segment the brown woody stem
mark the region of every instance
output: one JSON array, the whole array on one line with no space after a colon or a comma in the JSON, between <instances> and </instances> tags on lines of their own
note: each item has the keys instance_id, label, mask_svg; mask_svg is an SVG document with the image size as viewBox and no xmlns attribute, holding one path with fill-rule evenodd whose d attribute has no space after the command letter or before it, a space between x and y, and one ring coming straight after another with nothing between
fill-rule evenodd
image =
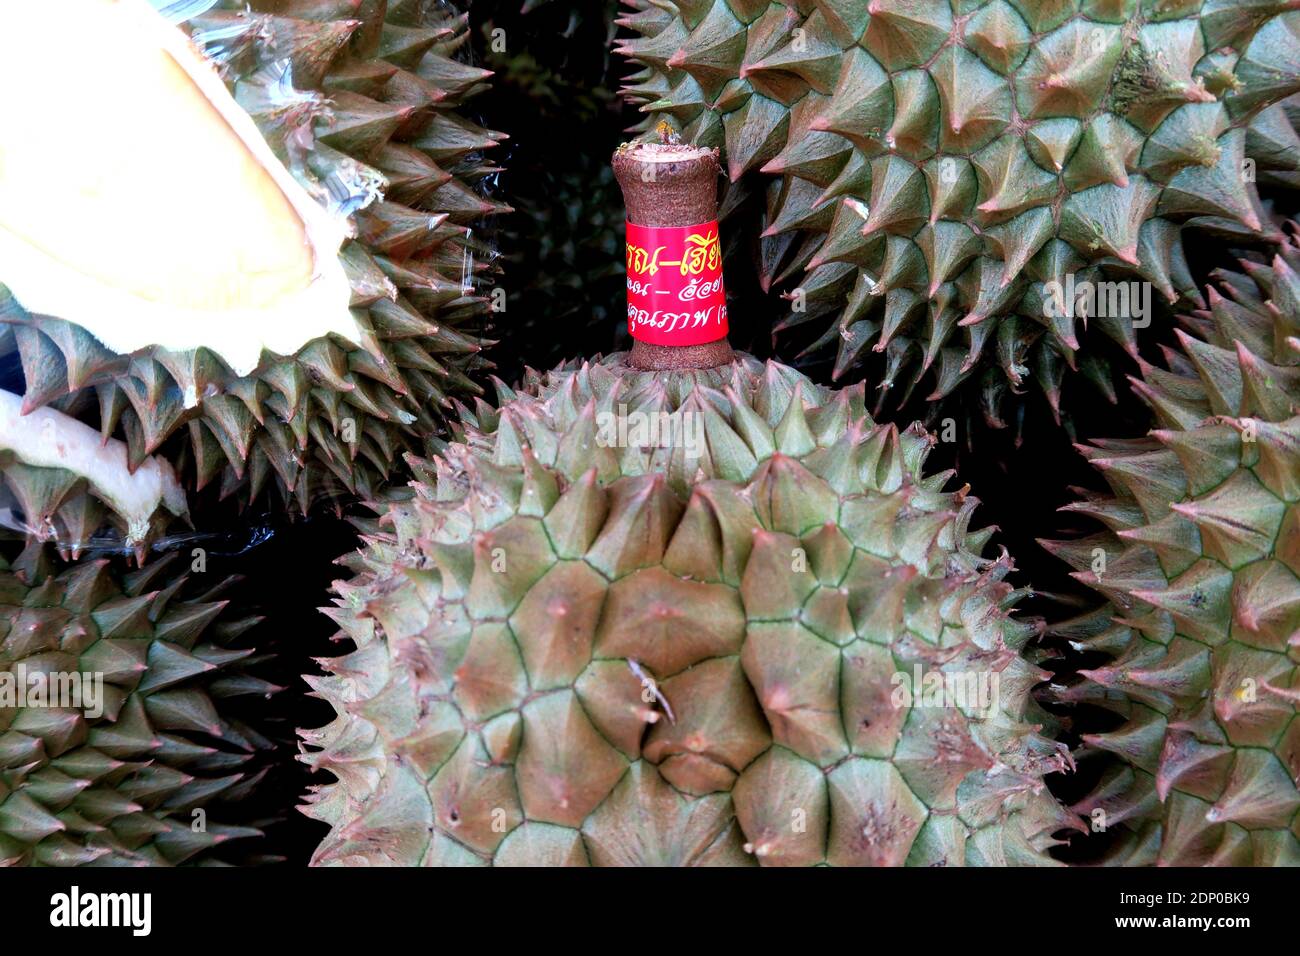
<instances>
[{"instance_id":1,"label":"brown woody stem","mask_svg":"<svg viewBox=\"0 0 1300 956\"><path fill-rule=\"evenodd\" d=\"M613 158L613 170L622 190L629 222L649 227L690 226L717 219L717 181L720 170L716 150L682 144L641 143L620 145ZM718 367L734 361L734 353L725 337L714 342L687 346L656 345L635 340L627 361L634 367L649 370L668 370Z\"/></svg>"}]
</instances>

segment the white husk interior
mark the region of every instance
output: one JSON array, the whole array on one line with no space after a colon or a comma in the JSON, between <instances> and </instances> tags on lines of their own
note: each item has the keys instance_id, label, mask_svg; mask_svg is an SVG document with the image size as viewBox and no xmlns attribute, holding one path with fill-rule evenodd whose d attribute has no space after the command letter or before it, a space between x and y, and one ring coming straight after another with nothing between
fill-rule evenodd
<instances>
[{"instance_id":1,"label":"white husk interior","mask_svg":"<svg viewBox=\"0 0 1300 956\"><path fill-rule=\"evenodd\" d=\"M0 448L11 451L25 464L36 467L61 468L86 478L93 492L128 523L127 543L145 538L151 518L161 505L174 514L183 515L187 510L185 496L170 465L156 457L148 457L133 474L128 469L127 445L115 438L104 442L96 430L51 408L39 408L26 415L21 412L22 398L0 389Z\"/></svg>"},{"instance_id":2,"label":"white husk interior","mask_svg":"<svg viewBox=\"0 0 1300 956\"><path fill-rule=\"evenodd\" d=\"M182 69L281 190L302 221L315 254L315 276L307 287L284 298L273 307L202 310L142 299L128 291L111 287L75 270L0 226L0 282L6 284L26 311L61 318L79 324L115 353L129 354L151 345L180 351L204 347L219 355L237 376L247 375L257 367L263 350L290 356L313 340L333 333L360 344L362 334L349 310L350 287L337 254L348 227L317 205L274 155L249 116L236 104L218 75L180 30L170 26L143 0L116 0L114 15L131 19L131 38L149 49L162 48ZM120 241L129 245L152 231L151 222L138 220L120 223ZM202 183L195 183L195 215L190 219L196 232L205 228L206 218L202 209ZM21 29L23 17L12 23L12 14L37 5L5 4L6 29ZM96 104L90 94L86 109L113 109L112 104ZM75 3L68 3L67 18L76 21ZM50 37L31 36L31 43L54 42ZM68 123L67 118L51 115L51 123ZM186 243L186 235L171 235L173 242ZM93 149L87 149L86 162L94 163ZM117 55L132 56L130 49L120 49ZM38 78L31 94L40 95Z\"/></svg>"}]
</instances>

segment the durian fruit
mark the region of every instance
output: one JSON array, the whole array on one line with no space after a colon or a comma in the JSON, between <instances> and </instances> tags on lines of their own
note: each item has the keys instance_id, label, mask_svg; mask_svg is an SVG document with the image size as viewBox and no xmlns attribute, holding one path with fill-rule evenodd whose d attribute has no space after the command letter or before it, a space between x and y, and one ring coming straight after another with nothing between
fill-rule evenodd
<instances>
[{"instance_id":1,"label":"durian fruit","mask_svg":"<svg viewBox=\"0 0 1300 956\"><path fill-rule=\"evenodd\" d=\"M479 154L502 139L457 116L488 73L450 58L466 34L465 20L424 3L345 0L231 3L189 21L194 38L221 67L233 96L210 61L142 0L71 0L12 5L0 43L0 319L0 353L18 353L25 377L24 412L52 403L126 443L132 468L157 452L176 462L186 485L249 501L268 493L304 510L316 497L343 491L367 496L440 421L448 395L478 391L467 373L480 366L487 301L470 286L488 268L469 223L505 208L478 197L471 185L490 171ZM58 36L63 64L52 72L38 36ZM31 96L32 76L42 76L41 96Z\"/></svg>"},{"instance_id":2,"label":"durian fruit","mask_svg":"<svg viewBox=\"0 0 1300 956\"><path fill-rule=\"evenodd\" d=\"M1134 324L1124 309L1078 303L1072 312L1058 296L1067 279L1149 281L1160 298L1202 305L1184 259L1183 226L1204 226L1240 238L1272 231L1255 193L1254 176L1300 169L1300 142L1279 102L1300 89L1300 15L1287 0L870 0L628 0L633 10L619 21L634 33L619 48L639 66L625 91L656 123L667 118L693 143L721 147L731 180L754 177L767 198L767 222L759 266L765 285L780 284L793 303L777 331L808 325L811 354L834 345L837 379L863 360L869 349L883 354L883 385L906 396L924 378L929 399L940 400L971 376L987 421L1002 424L1007 393L1040 388L1057 412L1066 368L1076 368L1111 393L1106 347L1080 345L1078 316L1090 321L1127 352L1136 356Z\"/></svg>"},{"instance_id":3,"label":"durian fruit","mask_svg":"<svg viewBox=\"0 0 1300 956\"><path fill-rule=\"evenodd\" d=\"M65 559L76 560L100 528L110 525L124 548L134 553L138 564L142 564L149 544L177 519L188 519L187 499L169 462L153 455L132 469L128 467L128 449L124 442L111 438L104 440L97 430L48 406L23 414L21 397L0 388L0 526L22 531L30 540L54 542Z\"/></svg>"},{"instance_id":4,"label":"durian fruit","mask_svg":"<svg viewBox=\"0 0 1300 956\"><path fill-rule=\"evenodd\" d=\"M243 669L255 659L231 643L258 620L222 614L228 602L218 598L226 583L200 595L169 567L176 556L120 576L108 560L87 560L67 568L56 564L43 544L31 544L13 560L0 559L0 865L163 865L202 861L209 851L232 840L260 835L256 829L208 820L206 809L216 801L236 800L255 787L265 770L251 772L253 757L269 743L237 721L221 717L221 703L232 696L276 690ZM55 690L80 684L81 698L57 698ZM90 692L95 676L102 677L102 693Z\"/></svg>"},{"instance_id":5,"label":"durian fruit","mask_svg":"<svg viewBox=\"0 0 1300 956\"><path fill-rule=\"evenodd\" d=\"M921 473L930 441L923 431L875 423L864 408L864 387L827 391L788 367L747 357L708 371L636 372L621 354L529 376L518 393L500 385L500 410L482 404L465 418L461 438L422 470L413 500L393 505L369 532L331 613L356 650L322 662L329 674L308 680L339 714L326 728L304 732L305 762L338 778L309 795L305 812L331 826L314 863L459 865L1046 864L1054 833L1074 822L1045 790L1043 775L1067 767L1064 750L1038 733L1045 714L1032 710L1028 691L1046 675L1016 653L1037 628L1010 617L1009 557L978 557L991 532L967 529L975 498L941 489L951 476ZM922 689L945 680L996 683L996 692L942 708Z\"/></svg>"},{"instance_id":6,"label":"durian fruit","mask_svg":"<svg viewBox=\"0 0 1300 956\"><path fill-rule=\"evenodd\" d=\"M1057 628L1079 650L1107 653L1111 661L1082 672L1083 681L1058 690L1061 701L1100 704L1123 718L1114 730L1084 736L1086 747L1122 757L1078 809L1125 833L1114 852L1126 863L1249 865L1300 864L1300 678L1300 251L1294 233L1271 262L1242 261L1243 273L1220 271L1219 290L1208 290L1208 308L1188 317L1181 350L1167 350L1167 369L1144 364L1133 388L1152 410L1159 426L1140 440L1096 441L1082 450L1106 478L1113 494L1093 494L1066 509L1097 518L1107 530L1092 537L1044 544L1078 569L1075 577L1102 592L1113 605Z\"/></svg>"}]
</instances>

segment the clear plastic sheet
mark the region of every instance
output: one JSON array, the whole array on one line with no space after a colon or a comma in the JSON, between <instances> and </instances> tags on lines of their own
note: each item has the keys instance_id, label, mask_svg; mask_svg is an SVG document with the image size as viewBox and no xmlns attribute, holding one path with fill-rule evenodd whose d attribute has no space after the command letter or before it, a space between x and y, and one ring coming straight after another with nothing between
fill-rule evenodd
<instances>
[{"instance_id":1,"label":"clear plastic sheet","mask_svg":"<svg viewBox=\"0 0 1300 956\"><path fill-rule=\"evenodd\" d=\"M216 6L218 0L149 0L150 4L166 19L173 24L181 23Z\"/></svg>"},{"instance_id":2,"label":"clear plastic sheet","mask_svg":"<svg viewBox=\"0 0 1300 956\"><path fill-rule=\"evenodd\" d=\"M169 534L158 538L147 548L147 554L157 556L177 551L188 552L200 547L207 556L231 557L246 554L271 540L279 532L282 521L269 513L259 513L228 524L220 531L192 531ZM70 560L74 554L80 559L106 557L134 558L138 550L127 544L121 535L112 531L98 533L81 542L72 542L53 534L49 528L35 528L26 520L21 508L8 488L0 485L0 530L12 533L6 537L19 538L33 538L51 543L65 560Z\"/></svg>"},{"instance_id":3,"label":"clear plastic sheet","mask_svg":"<svg viewBox=\"0 0 1300 956\"><path fill-rule=\"evenodd\" d=\"M388 182L380 171L348 157L336 155L323 175L308 162L315 145L316 122L330 123L332 102L322 93L296 88L289 59L275 57L266 26L256 13L250 12L244 23L224 28L191 31L191 40L224 76L229 73L232 60L256 56L256 68L241 79L235 90L236 100L251 114L273 117L283 143L282 157L292 175L331 214L350 225L354 213L384 199ZM459 283L468 296L477 288L476 276L482 262L493 263L500 257L494 235L477 235L471 227L466 233ZM154 0L155 6L173 8L172 21L184 26L184 21L217 5L206 0ZM475 190L486 196L498 191L499 170L491 169L478 179ZM429 9L438 8L450 19L459 13L455 6L442 0L429 0ZM471 166L481 161L479 154L471 154L464 163ZM466 61L474 62L468 43L462 47Z\"/></svg>"}]
</instances>

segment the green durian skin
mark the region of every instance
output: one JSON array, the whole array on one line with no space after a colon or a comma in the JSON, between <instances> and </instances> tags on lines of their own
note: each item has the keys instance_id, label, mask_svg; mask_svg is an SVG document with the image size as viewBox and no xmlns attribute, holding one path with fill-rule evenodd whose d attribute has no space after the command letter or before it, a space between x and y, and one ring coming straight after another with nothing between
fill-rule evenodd
<instances>
[{"instance_id":1,"label":"green durian skin","mask_svg":"<svg viewBox=\"0 0 1300 956\"><path fill-rule=\"evenodd\" d=\"M465 409L457 440L418 468L414 499L390 507L368 531L331 613L356 650L325 663L326 675L307 680L339 713L334 723L304 734L306 762L336 777L310 794L304 811L332 828L314 855L316 865L813 865L1048 864L1054 832L1077 824L1046 791L1042 776L1068 767L1064 751L1036 731L1048 720L1030 701L1029 689L1046 676L1017 654L1036 628L1010 617L1009 558L979 558L988 535L967 530L974 499L920 470L930 441L923 431L876 424L864 409L864 388L828 391L787 367L745 356L719 369L662 373L634 372L619 355L527 375L519 391L499 386L500 406ZM997 682L997 694L948 702L893 697L900 680L915 670ZM663 440L632 434L655 420Z\"/></svg>"},{"instance_id":2,"label":"green durian skin","mask_svg":"<svg viewBox=\"0 0 1300 956\"><path fill-rule=\"evenodd\" d=\"M259 829L220 822L230 805L255 788L267 770L257 770L257 755L272 743L223 711L222 702L237 694L269 694L278 689L244 669L252 650L237 649L236 638L259 620L225 612L229 601L217 598L224 584L193 596L194 584L171 568L175 555L122 575L109 560L88 558L71 566L58 563L43 544L32 544L11 560L0 558L0 864L26 866L161 866L219 862L218 848L238 839L240 848L254 845ZM79 698L58 697L57 688L78 689Z\"/></svg>"},{"instance_id":3,"label":"green durian skin","mask_svg":"<svg viewBox=\"0 0 1300 956\"><path fill-rule=\"evenodd\" d=\"M1044 544L1077 568L1075 577L1100 591L1112 605L1055 628L1078 648L1110 654L1111 662L1084 672L1084 681L1061 692L1062 701L1099 703L1126 718L1114 731L1084 736L1087 750L1121 757L1076 810L1126 833L1114 852L1115 862L1173 865L1300 865L1300 682L1300 367L1300 255L1292 222L1287 240L1272 259L1242 258L1245 274L1220 269L1206 309L1186 317L1181 351L1170 351L1168 370L1146 365L1134 388L1154 413L1158 427L1142 440L1096 442L1084 451L1105 476L1112 490L1067 508L1100 520L1106 529L1087 538Z\"/></svg>"}]
</instances>

